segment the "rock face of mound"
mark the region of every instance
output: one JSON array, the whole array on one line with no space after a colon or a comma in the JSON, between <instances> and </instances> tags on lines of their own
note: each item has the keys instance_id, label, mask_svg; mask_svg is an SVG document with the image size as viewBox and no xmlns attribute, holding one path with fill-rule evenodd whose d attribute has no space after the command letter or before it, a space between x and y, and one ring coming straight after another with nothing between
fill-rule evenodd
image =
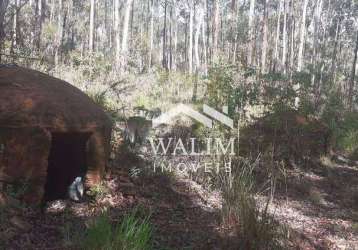
<instances>
[{"instance_id":1,"label":"rock face of mound","mask_svg":"<svg viewBox=\"0 0 358 250\"><path fill-rule=\"evenodd\" d=\"M242 131L243 136L241 150L242 148L242 154L256 156L261 153L269 152L273 152L273 156L277 159L299 159L317 156L328 153L330 146L331 134L329 128L322 122L315 118L302 115L292 109L288 111L278 112L273 114L269 114L259 119L251 125L246 128Z\"/></svg>"},{"instance_id":2,"label":"rock face of mound","mask_svg":"<svg viewBox=\"0 0 358 250\"><path fill-rule=\"evenodd\" d=\"M0 66L0 188L6 184L26 185L26 191L22 198L31 203L38 203L44 198L50 200L61 198L65 198L68 185L78 176L86 176L87 182L90 185L99 181L105 169L111 134L112 122L102 109L81 91L68 83L37 71L24 68L12 65L14 66Z\"/></svg>"}]
</instances>

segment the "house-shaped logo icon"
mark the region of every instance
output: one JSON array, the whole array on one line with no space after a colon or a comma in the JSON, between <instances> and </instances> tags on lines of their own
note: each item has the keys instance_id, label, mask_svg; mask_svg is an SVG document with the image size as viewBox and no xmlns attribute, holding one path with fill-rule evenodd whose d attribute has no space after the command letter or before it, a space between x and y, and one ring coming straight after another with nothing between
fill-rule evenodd
<instances>
[{"instance_id":1,"label":"house-shaped logo icon","mask_svg":"<svg viewBox=\"0 0 358 250\"><path fill-rule=\"evenodd\" d=\"M184 104L179 104L167 112L152 120L153 129L161 124L166 124L170 122L174 118L179 115L186 115L199 122L209 128L213 127L213 119L214 119L231 128L233 128L233 120L227 116L227 107L223 107L223 113L216 110L205 104L203 106L203 114L195 110L189 106Z\"/></svg>"}]
</instances>

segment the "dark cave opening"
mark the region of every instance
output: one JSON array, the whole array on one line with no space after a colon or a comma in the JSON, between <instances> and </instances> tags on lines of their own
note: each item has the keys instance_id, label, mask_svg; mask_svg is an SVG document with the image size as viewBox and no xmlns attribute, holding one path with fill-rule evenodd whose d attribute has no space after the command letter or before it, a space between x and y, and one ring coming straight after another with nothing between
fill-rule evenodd
<instances>
[{"instance_id":1,"label":"dark cave opening","mask_svg":"<svg viewBox=\"0 0 358 250\"><path fill-rule=\"evenodd\" d=\"M46 180L44 200L49 201L60 199L67 199L67 191L70 184L74 181L76 177L85 175L87 170L86 161L86 146L90 133L52 133L52 138L51 147L48 159L47 182Z\"/></svg>"}]
</instances>

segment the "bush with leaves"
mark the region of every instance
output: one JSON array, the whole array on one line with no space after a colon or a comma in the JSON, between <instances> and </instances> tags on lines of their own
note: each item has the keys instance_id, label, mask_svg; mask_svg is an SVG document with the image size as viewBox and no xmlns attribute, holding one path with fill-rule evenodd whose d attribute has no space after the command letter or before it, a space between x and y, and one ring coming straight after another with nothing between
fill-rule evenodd
<instances>
[{"instance_id":1,"label":"bush with leaves","mask_svg":"<svg viewBox=\"0 0 358 250\"><path fill-rule=\"evenodd\" d=\"M103 250L148 250L152 249L152 245L151 241L152 237L152 227L149 222L148 216L143 219L139 218L135 210L134 212L125 216L122 221L112 225L111 221L108 214L104 214L100 216L91 224L87 230L83 244L84 249Z\"/></svg>"}]
</instances>

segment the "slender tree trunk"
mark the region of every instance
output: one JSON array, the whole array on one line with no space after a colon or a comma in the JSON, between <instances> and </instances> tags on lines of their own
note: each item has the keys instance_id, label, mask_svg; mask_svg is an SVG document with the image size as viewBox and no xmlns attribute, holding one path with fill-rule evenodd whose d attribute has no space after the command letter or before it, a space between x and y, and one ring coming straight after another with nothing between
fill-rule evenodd
<instances>
[{"instance_id":1,"label":"slender tree trunk","mask_svg":"<svg viewBox=\"0 0 358 250\"><path fill-rule=\"evenodd\" d=\"M166 49L167 33L167 0L165 0L164 5L164 21L163 34L162 38L163 40L162 59L162 67L167 70L168 70L167 63L167 57L166 53L167 47Z\"/></svg>"},{"instance_id":2,"label":"slender tree trunk","mask_svg":"<svg viewBox=\"0 0 358 250\"><path fill-rule=\"evenodd\" d=\"M122 40L122 45L121 50L123 58L122 65L123 68L125 66L127 62L128 44L128 33L130 17L131 9L133 0L127 0L126 3L125 14L123 24L123 29L122 35L123 33Z\"/></svg>"},{"instance_id":3,"label":"slender tree trunk","mask_svg":"<svg viewBox=\"0 0 358 250\"><path fill-rule=\"evenodd\" d=\"M130 36L128 37L133 38L133 32L134 16L134 6L135 8L134 4L136 2L133 0L131 4L132 4L130 15L130 33L129 31ZM129 39L129 48L132 48L132 39Z\"/></svg>"},{"instance_id":4,"label":"slender tree trunk","mask_svg":"<svg viewBox=\"0 0 358 250\"><path fill-rule=\"evenodd\" d=\"M335 77L336 64L337 52L339 42L340 38L341 23L341 19L340 17L337 23L335 38L334 45L333 53L332 57L331 68L331 78L330 76L331 81L334 81Z\"/></svg>"},{"instance_id":5,"label":"slender tree trunk","mask_svg":"<svg viewBox=\"0 0 358 250\"><path fill-rule=\"evenodd\" d=\"M94 47L94 32L95 14L95 0L91 0L90 5L90 22L89 39L89 52L92 53L93 53Z\"/></svg>"},{"instance_id":6,"label":"slender tree trunk","mask_svg":"<svg viewBox=\"0 0 358 250\"><path fill-rule=\"evenodd\" d=\"M203 9L202 10L201 6L199 6L197 18L196 30L195 37L195 57L196 67L195 65L197 72L200 68L200 62L199 45L199 40L200 36L201 28L203 21L203 14L204 16Z\"/></svg>"},{"instance_id":7,"label":"slender tree trunk","mask_svg":"<svg viewBox=\"0 0 358 250\"><path fill-rule=\"evenodd\" d=\"M153 48L154 30L154 4L153 0L150 0L150 43L149 41L150 46L149 51L148 67L151 68L152 66L152 58Z\"/></svg>"},{"instance_id":8,"label":"slender tree trunk","mask_svg":"<svg viewBox=\"0 0 358 250\"><path fill-rule=\"evenodd\" d=\"M268 0L264 0L264 8L263 27L263 37L262 46L261 65L261 73L266 73L266 59L268 43L268 37L267 39L268 33L267 35L268 29L268 17L267 10Z\"/></svg>"},{"instance_id":9,"label":"slender tree trunk","mask_svg":"<svg viewBox=\"0 0 358 250\"><path fill-rule=\"evenodd\" d=\"M51 4L49 5L51 5L50 10L50 23L51 25L54 21L54 14L55 10L54 12L55 8L55 0L51 0Z\"/></svg>"},{"instance_id":10,"label":"slender tree trunk","mask_svg":"<svg viewBox=\"0 0 358 250\"><path fill-rule=\"evenodd\" d=\"M253 62L253 50L255 45L254 32L254 20L255 4L255 0L250 0L249 15L249 22L248 26L249 34L249 40L247 61L249 66L252 66Z\"/></svg>"},{"instance_id":11,"label":"slender tree trunk","mask_svg":"<svg viewBox=\"0 0 358 250\"><path fill-rule=\"evenodd\" d=\"M118 67L120 64L121 45L120 36L120 24L119 5L119 0L115 0L114 5L114 30L115 34L116 50L116 61Z\"/></svg>"},{"instance_id":12,"label":"slender tree trunk","mask_svg":"<svg viewBox=\"0 0 358 250\"><path fill-rule=\"evenodd\" d=\"M109 47L110 49L110 38L109 40L110 34L110 25L108 23L108 13L109 5L108 0L104 0L105 4L104 9L105 7L104 14L104 21L105 39L106 39L104 43L103 44L103 49L106 53L107 55L108 49Z\"/></svg>"},{"instance_id":13,"label":"slender tree trunk","mask_svg":"<svg viewBox=\"0 0 358 250\"><path fill-rule=\"evenodd\" d=\"M55 60L55 64L58 65L60 60L61 53L62 53L63 29L63 25L64 21L62 16L63 8L63 0L59 0L58 5L59 3L58 10L58 20L57 27L58 25L57 40L56 45Z\"/></svg>"},{"instance_id":14,"label":"slender tree trunk","mask_svg":"<svg viewBox=\"0 0 358 250\"><path fill-rule=\"evenodd\" d=\"M322 0L318 0L316 3L316 7L314 11L313 26L313 56L312 58L313 70L311 78L311 83L313 87L314 85L314 91L315 95L317 95L318 87L316 83L317 66L318 58L318 30L320 26L320 20L322 4Z\"/></svg>"},{"instance_id":15,"label":"slender tree trunk","mask_svg":"<svg viewBox=\"0 0 358 250\"><path fill-rule=\"evenodd\" d=\"M173 69L176 70L177 68L177 60L178 38L178 23L176 19L177 19L177 15L176 8L174 8L174 14L175 16L173 21L174 23L174 44L173 61Z\"/></svg>"},{"instance_id":16,"label":"slender tree trunk","mask_svg":"<svg viewBox=\"0 0 358 250\"><path fill-rule=\"evenodd\" d=\"M274 69L276 69L277 64L279 61L279 49L280 32L281 18L281 14L284 0L280 0L278 12L277 18L276 35L275 42L274 59Z\"/></svg>"},{"instance_id":17,"label":"slender tree trunk","mask_svg":"<svg viewBox=\"0 0 358 250\"><path fill-rule=\"evenodd\" d=\"M0 63L1 61L1 53L3 49L3 46L5 38L5 33L4 24L5 16L7 8L9 1L10 0L0 0Z\"/></svg>"},{"instance_id":18,"label":"slender tree trunk","mask_svg":"<svg viewBox=\"0 0 358 250\"><path fill-rule=\"evenodd\" d=\"M350 111L352 111L354 110L354 106L353 99L355 86L354 85L355 81L355 77L357 64L358 43L358 30L357 32L356 45L354 51L354 59L353 59L351 75L349 83L348 98L348 106Z\"/></svg>"},{"instance_id":19,"label":"slender tree trunk","mask_svg":"<svg viewBox=\"0 0 358 250\"><path fill-rule=\"evenodd\" d=\"M215 61L217 60L218 46L219 28L220 11L219 0L214 0L214 10L213 14L212 33L212 41L213 39L212 46L212 55L213 61Z\"/></svg>"},{"instance_id":20,"label":"slender tree trunk","mask_svg":"<svg viewBox=\"0 0 358 250\"><path fill-rule=\"evenodd\" d=\"M290 79L290 84L292 84L292 80L294 69L294 65L295 45L296 23L294 14L295 6L295 1L293 0L291 0L290 17L291 23L290 44L290 65L289 69Z\"/></svg>"},{"instance_id":21,"label":"slender tree trunk","mask_svg":"<svg viewBox=\"0 0 358 250\"><path fill-rule=\"evenodd\" d=\"M17 45L18 26L19 6L19 0L15 0L14 5L13 21L12 32L11 46L10 50L10 54L12 55L14 54L14 50ZM36 26L35 27L36 29Z\"/></svg>"},{"instance_id":22,"label":"slender tree trunk","mask_svg":"<svg viewBox=\"0 0 358 250\"><path fill-rule=\"evenodd\" d=\"M231 38L229 42L230 43L229 56L229 60L231 59L232 62L235 63L236 51L236 35L237 31L236 26L237 21L236 19L237 15L236 11L237 9L236 4L237 6L237 1L235 0L231 0L230 12L229 21L230 19L229 26L229 33L231 34Z\"/></svg>"},{"instance_id":23,"label":"slender tree trunk","mask_svg":"<svg viewBox=\"0 0 358 250\"><path fill-rule=\"evenodd\" d=\"M238 42L239 36L238 26L239 20L238 22L239 13L239 9L238 4L236 0L233 0L232 3L232 7L231 5L232 10L233 20L232 19L233 34L234 40L233 38L232 53L232 63L236 65L237 55Z\"/></svg>"},{"instance_id":24,"label":"slender tree trunk","mask_svg":"<svg viewBox=\"0 0 358 250\"><path fill-rule=\"evenodd\" d=\"M205 26L206 24L205 20L205 16L203 13L202 18L202 41L203 45L204 61L204 74L207 75L208 56L208 46L206 37L206 33L207 27ZM204 13L207 9L207 1L204 1Z\"/></svg>"},{"instance_id":25,"label":"slender tree trunk","mask_svg":"<svg viewBox=\"0 0 358 250\"><path fill-rule=\"evenodd\" d=\"M208 60L206 61L212 60L208 58L212 58L212 51L210 51L210 44L211 38L210 40L211 35L210 22L210 10L208 2L210 0L205 0L205 2L206 8L205 6L206 14L206 36L207 52L207 56Z\"/></svg>"},{"instance_id":26,"label":"slender tree trunk","mask_svg":"<svg viewBox=\"0 0 358 250\"><path fill-rule=\"evenodd\" d=\"M172 70L172 66L173 62L172 63L173 58L172 43L172 29L173 13L173 8L171 5L170 9L170 13L169 30L169 69Z\"/></svg>"},{"instance_id":27,"label":"slender tree trunk","mask_svg":"<svg viewBox=\"0 0 358 250\"><path fill-rule=\"evenodd\" d=\"M281 65L283 69L284 73L286 73L286 69L287 53L287 3L288 5L287 0L284 0L283 13L284 18L283 29L283 35L282 48L283 46L282 54Z\"/></svg>"},{"instance_id":28,"label":"slender tree trunk","mask_svg":"<svg viewBox=\"0 0 358 250\"><path fill-rule=\"evenodd\" d=\"M300 34L300 40L298 56L298 66L297 70L300 71L302 71L302 69L304 62L303 63L304 57L304 46L305 42L306 24L306 18L307 12L308 0L304 0L304 3L302 13L302 18Z\"/></svg>"},{"instance_id":29,"label":"slender tree trunk","mask_svg":"<svg viewBox=\"0 0 358 250\"><path fill-rule=\"evenodd\" d=\"M188 60L188 23L187 19L185 23L184 34L184 52L185 50L184 56L184 60L187 64Z\"/></svg>"},{"instance_id":30,"label":"slender tree trunk","mask_svg":"<svg viewBox=\"0 0 358 250\"><path fill-rule=\"evenodd\" d=\"M38 51L40 51L41 45L42 29L44 18L44 4L45 4L44 0L38 0L38 6L37 10L38 12L37 17L38 15L38 20L36 26L37 24L37 31L36 46Z\"/></svg>"},{"instance_id":31,"label":"slender tree trunk","mask_svg":"<svg viewBox=\"0 0 358 250\"><path fill-rule=\"evenodd\" d=\"M188 53L189 67L189 74L192 74L193 72L193 33L194 19L194 7L193 0L190 0L190 4L189 6L190 10L189 17L189 49Z\"/></svg>"}]
</instances>

